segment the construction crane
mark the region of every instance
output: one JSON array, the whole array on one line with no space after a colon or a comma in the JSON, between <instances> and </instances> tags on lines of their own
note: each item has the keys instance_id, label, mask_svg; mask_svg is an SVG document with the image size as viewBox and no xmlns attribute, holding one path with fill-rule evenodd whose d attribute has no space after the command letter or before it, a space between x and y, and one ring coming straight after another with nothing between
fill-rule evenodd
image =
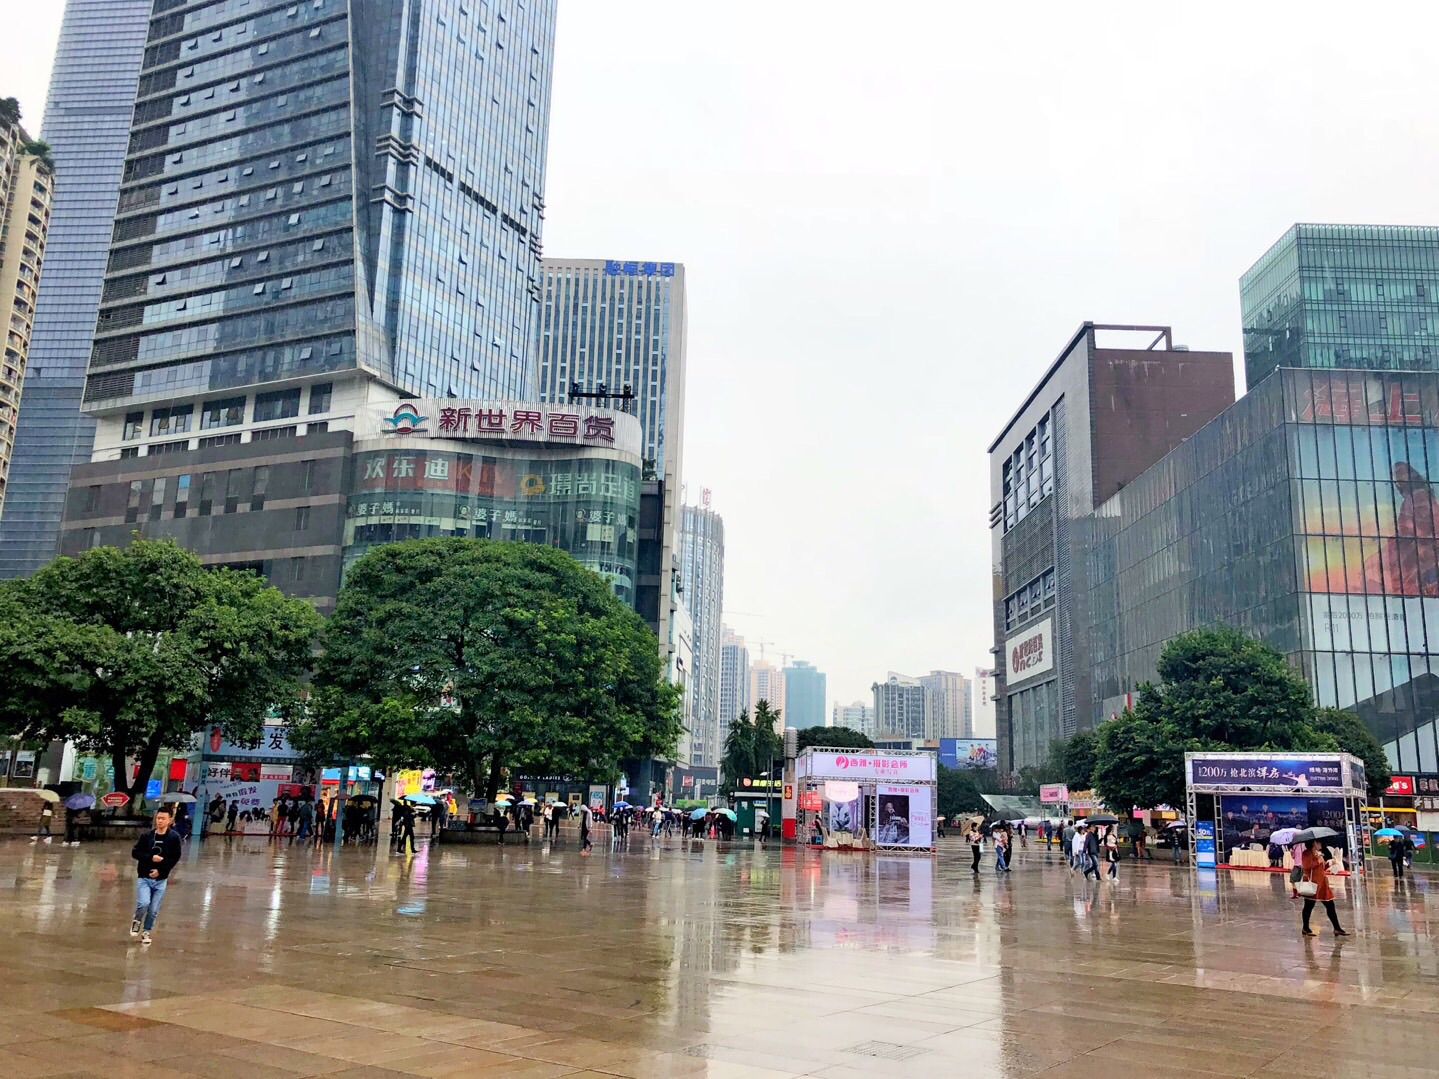
<instances>
[{"instance_id":1,"label":"construction crane","mask_svg":"<svg viewBox=\"0 0 1439 1079\"><path fill-rule=\"evenodd\" d=\"M777 642L766 640L760 640L752 643L759 645L761 656L761 661L765 660L765 652L766 646L778 644ZM789 666L790 661L794 654L783 651L776 652L781 658L783 662L783 666Z\"/></svg>"}]
</instances>

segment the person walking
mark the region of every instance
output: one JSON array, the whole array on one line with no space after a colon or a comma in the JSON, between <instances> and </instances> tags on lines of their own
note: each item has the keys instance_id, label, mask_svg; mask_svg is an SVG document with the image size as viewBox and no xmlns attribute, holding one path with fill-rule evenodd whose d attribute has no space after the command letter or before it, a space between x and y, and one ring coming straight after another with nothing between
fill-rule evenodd
<instances>
[{"instance_id":1,"label":"person walking","mask_svg":"<svg viewBox=\"0 0 1439 1079\"><path fill-rule=\"evenodd\" d=\"M581 856L588 855L592 850L593 846L590 836L590 832L593 821L593 814L587 803L581 803L579 811L579 824L581 844Z\"/></svg>"},{"instance_id":2,"label":"person walking","mask_svg":"<svg viewBox=\"0 0 1439 1079\"><path fill-rule=\"evenodd\" d=\"M1116 826L1110 826L1105 829L1104 841L1105 855L1108 866L1108 876L1110 880L1117 882L1117 869L1120 857L1117 830Z\"/></svg>"},{"instance_id":3,"label":"person walking","mask_svg":"<svg viewBox=\"0 0 1439 1079\"><path fill-rule=\"evenodd\" d=\"M1306 882L1315 885L1313 895L1305 895L1302 913L1302 935L1306 937L1316 936L1310 927L1310 917L1316 902L1322 904L1336 936L1348 936L1338 921L1332 889L1328 882L1325 860L1317 840L1309 840L1304 846L1302 857L1302 883Z\"/></svg>"},{"instance_id":4,"label":"person walking","mask_svg":"<svg viewBox=\"0 0 1439 1079\"><path fill-rule=\"evenodd\" d=\"M1407 850L1407 837L1401 834L1392 838L1388 847L1388 856L1396 879L1402 879L1403 875Z\"/></svg>"},{"instance_id":5,"label":"person walking","mask_svg":"<svg viewBox=\"0 0 1439 1079\"><path fill-rule=\"evenodd\" d=\"M225 829L227 833L235 831L238 815L239 817L240 808L238 800L231 800L226 811L225 818Z\"/></svg>"},{"instance_id":6,"label":"person walking","mask_svg":"<svg viewBox=\"0 0 1439 1079\"><path fill-rule=\"evenodd\" d=\"M414 828L415 824L415 809L407 802L403 802L396 811L399 827L399 832L396 847L396 853L404 853L407 840L411 853L417 853L417 845ZM500 839L504 839L502 830Z\"/></svg>"},{"instance_id":7,"label":"person walking","mask_svg":"<svg viewBox=\"0 0 1439 1079\"><path fill-rule=\"evenodd\" d=\"M1066 820L1060 836L1062 852L1072 873L1075 867L1074 848L1074 841L1076 829L1070 821Z\"/></svg>"},{"instance_id":8,"label":"person walking","mask_svg":"<svg viewBox=\"0 0 1439 1079\"><path fill-rule=\"evenodd\" d=\"M982 856L982 834L977 823L971 820L965 835L965 841L970 845L972 853L972 873L979 874Z\"/></svg>"},{"instance_id":9,"label":"person walking","mask_svg":"<svg viewBox=\"0 0 1439 1079\"><path fill-rule=\"evenodd\" d=\"M178 833L172 828L173 818L168 808L160 808L154 815L152 828L141 835L133 847L131 856L137 863L136 904L130 930L130 938L140 937L142 945L152 944L152 933L168 883L168 876L181 857L182 845Z\"/></svg>"},{"instance_id":10,"label":"person walking","mask_svg":"<svg viewBox=\"0 0 1439 1079\"><path fill-rule=\"evenodd\" d=\"M1099 860L1100 849L1097 831L1093 826L1083 827L1083 849L1082 856L1084 877L1086 881L1092 871L1096 881L1100 881Z\"/></svg>"},{"instance_id":11,"label":"person walking","mask_svg":"<svg viewBox=\"0 0 1439 1079\"><path fill-rule=\"evenodd\" d=\"M1006 873L1010 871L1008 861L1010 850L1010 835L1007 829L996 829L992 832L995 854L995 867L996 873Z\"/></svg>"},{"instance_id":12,"label":"person walking","mask_svg":"<svg viewBox=\"0 0 1439 1079\"><path fill-rule=\"evenodd\" d=\"M298 827L296 833L296 838L303 840L310 835L314 817L314 810L313 803L308 799L300 802L297 812Z\"/></svg>"}]
</instances>

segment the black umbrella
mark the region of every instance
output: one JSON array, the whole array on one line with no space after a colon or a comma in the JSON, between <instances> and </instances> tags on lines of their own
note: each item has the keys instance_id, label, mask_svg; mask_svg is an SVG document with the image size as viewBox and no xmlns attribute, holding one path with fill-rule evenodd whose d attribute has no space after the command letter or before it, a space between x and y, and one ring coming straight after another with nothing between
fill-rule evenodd
<instances>
[{"instance_id":1,"label":"black umbrella","mask_svg":"<svg viewBox=\"0 0 1439 1079\"><path fill-rule=\"evenodd\" d=\"M1091 824L1118 824L1118 818L1111 814L1099 814L1090 816L1083 818Z\"/></svg>"},{"instance_id":2,"label":"black umbrella","mask_svg":"<svg viewBox=\"0 0 1439 1079\"><path fill-rule=\"evenodd\" d=\"M1301 831L1295 834L1291 842L1306 843L1310 841L1340 837L1342 834L1328 827L1316 826Z\"/></svg>"}]
</instances>

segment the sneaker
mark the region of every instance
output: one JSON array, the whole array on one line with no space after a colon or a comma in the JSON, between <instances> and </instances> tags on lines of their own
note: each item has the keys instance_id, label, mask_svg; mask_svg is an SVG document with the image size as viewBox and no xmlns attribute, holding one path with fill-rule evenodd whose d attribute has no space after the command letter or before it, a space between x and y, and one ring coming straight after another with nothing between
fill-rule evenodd
<instances>
[{"instance_id":1,"label":"sneaker","mask_svg":"<svg viewBox=\"0 0 1439 1079\"><path fill-rule=\"evenodd\" d=\"M147 946L151 944L152 942L151 932L147 930L141 934L141 944Z\"/></svg>"},{"instance_id":2,"label":"sneaker","mask_svg":"<svg viewBox=\"0 0 1439 1079\"><path fill-rule=\"evenodd\" d=\"M133 919L130 929L130 934L131 939L137 938L140 934L142 930L142 922L138 919Z\"/></svg>"}]
</instances>

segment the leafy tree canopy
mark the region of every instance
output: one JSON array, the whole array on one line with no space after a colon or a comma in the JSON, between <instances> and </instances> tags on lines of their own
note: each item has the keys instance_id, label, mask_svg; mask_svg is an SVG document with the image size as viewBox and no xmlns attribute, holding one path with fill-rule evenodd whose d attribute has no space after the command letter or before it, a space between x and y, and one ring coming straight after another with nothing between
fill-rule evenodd
<instances>
[{"instance_id":1,"label":"leafy tree canopy","mask_svg":"<svg viewBox=\"0 0 1439 1079\"><path fill-rule=\"evenodd\" d=\"M0 98L0 125L10 127L19 123L21 119L21 107L17 98L13 97Z\"/></svg>"},{"instance_id":2,"label":"leafy tree canopy","mask_svg":"<svg viewBox=\"0 0 1439 1079\"><path fill-rule=\"evenodd\" d=\"M315 709L294 736L303 751L318 759L347 758L363 753L387 766L426 764L472 777L475 789L493 798L505 768L583 776L613 775L622 759L671 753L681 730L679 691L666 681L653 636L638 615L617 599L604 580L558 549L512 542L442 537L389 544L373 549L352 565L322 638Z\"/></svg>"},{"instance_id":3,"label":"leafy tree canopy","mask_svg":"<svg viewBox=\"0 0 1439 1079\"><path fill-rule=\"evenodd\" d=\"M188 750L194 736L216 723L234 740L257 738L268 708L296 712L302 676L308 669L321 618L307 602L289 598L253 574L203 567L197 557L169 541L137 540L124 549L100 547L73 558L58 558L28 579L0 584L0 733L40 742L71 739L84 751L109 755L118 787L138 798L162 750ZM126 757L138 759L138 777L126 788Z\"/></svg>"},{"instance_id":4,"label":"leafy tree canopy","mask_svg":"<svg viewBox=\"0 0 1439 1079\"><path fill-rule=\"evenodd\" d=\"M803 728L798 731L798 748L802 750L810 747L833 748L872 748L874 743L868 736L854 729L841 726L839 727L813 727Z\"/></svg>"},{"instance_id":5,"label":"leafy tree canopy","mask_svg":"<svg viewBox=\"0 0 1439 1079\"><path fill-rule=\"evenodd\" d=\"M746 710L730 723L723 748L721 762L721 791L731 793L740 787L742 778L766 775L771 763L782 760L783 752L782 737L776 729L780 720L780 712L773 710L765 699L757 703L753 716Z\"/></svg>"},{"instance_id":6,"label":"leafy tree canopy","mask_svg":"<svg viewBox=\"0 0 1439 1079\"><path fill-rule=\"evenodd\" d=\"M1062 745L1059 762L1062 770L1062 780L1070 789L1077 790L1091 789L1098 760L1098 730L1086 730L1078 732Z\"/></svg>"},{"instance_id":7,"label":"leafy tree canopy","mask_svg":"<svg viewBox=\"0 0 1439 1079\"><path fill-rule=\"evenodd\" d=\"M991 808L982 798L982 793L996 793L998 789L997 777L993 769L953 769L940 765L937 774L937 791L938 813L951 821L968 814L988 814Z\"/></svg>"}]
</instances>

